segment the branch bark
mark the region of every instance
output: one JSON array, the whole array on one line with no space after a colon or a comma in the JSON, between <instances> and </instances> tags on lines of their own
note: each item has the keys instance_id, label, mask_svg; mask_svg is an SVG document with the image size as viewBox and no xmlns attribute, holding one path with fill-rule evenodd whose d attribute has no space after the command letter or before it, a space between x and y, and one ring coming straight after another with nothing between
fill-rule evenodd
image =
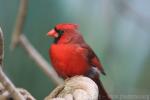
<instances>
[{"instance_id":1,"label":"branch bark","mask_svg":"<svg viewBox=\"0 0 150 100\"><path fill-rule=\"evenodd\" d=\"M24 25L26 17L27 11L28 0L20 0L20 5L17 17L16 20L17 18L16 22L15 27L13 31L11 45L11 49L14 49L16 46L18 42L19 38L19 36L22 32Z\"/></svg>"},{"instance_id":2,"label":"branch bark","mask_svg":"<svg viewBox=\"0 0 150 100\"><path fill-rule=\"evenodd\" d=\"M57 74L54 70L49 64L49 63L46 62L46 61L31 44L28 40L25 35L21 34L20 37L20 41L19 41L23 47L29 55L37 64L49 78L53 80L57 85L61 84L63 81L59 78Z\"/></svg>"},{"instance_id":3,"label":"branch bark","mask_svg":"<svg viewBox=\"0 0 150 100\"><path fill-rule=\"evenodd\" d=\"M62 84L55 88L50 94L50 95L45 98L45 100L97 100L98 98L98 88L94 81L87 77L81 76L76 76L69 79L66 79L64 83L65 84Z\"/></svg>"},{"instance_id":4,"label":"branch bark","mask_svg":"<svg viewBox=\"0 0 150 100\"><path fill-rule=\"evenodd\" d=\"M2 67L2 63L4 62L2 62L4 55L4 39L3 41L4 37L3 39L3 33L1 27L0 28L0 64Z\"/></svg>"},{"instance_id":5,"label":"branch bark","mask_svg":"<svg viewBox=\"0 0 150 100\"><path fill-rule=\"evenodd\" d=\"M6 90L5 91L5 87L2 86L0 82L0 100L17 100L13 98L10 93ZM27 90L20 88L16 88L19 92L25 99L26 100L36 100Z\"/></svg>"},{"instance_id":6,"label":"branch bark","mask_svg":"<svg viewBox=\"0 0 150 100\"><path fill-rule=\"evenodd\" d=\"M23 96L19 93L14 85L9 79L3 71L2 68L2 64L4 53L4 47L3 49L4 45L3 33L0 27L0 80L2 84L6 89L7 91L8 89L8 91L12 96L15 100L25 100Z\"/></svg>"},{"instance_id":7,"label":"branch bark","mask_svg":"<svg viewBox=\"0 0 150 100\"><path fill-rule=\"evenodd\" d=\"M15 27L14 26L14 30L12 34L11 49L14 49L19 42L27 52L29 55L38 65L48 77L54 81L57 85L63 82L58 76L54 70L53 69L40 54L32 45L28 40L25 35L20 34L22 33L22 32L25 21L27 10L27 8L28 0L21 0L18 14Z\"/></svg>"},{"instance_id":8,"label":"branch bark","mask_svg":"<svg viewBox=\"0 0 150 100\"><path fill-rule=\"evenodd\" d=\"M3 85L7 91L11 94L12 98L14 98L16 100L26 100L24 98L19 92L14 85L6 75L2 70L2 66L0 66L0 80Z\"/></svg>"}]
</instances>

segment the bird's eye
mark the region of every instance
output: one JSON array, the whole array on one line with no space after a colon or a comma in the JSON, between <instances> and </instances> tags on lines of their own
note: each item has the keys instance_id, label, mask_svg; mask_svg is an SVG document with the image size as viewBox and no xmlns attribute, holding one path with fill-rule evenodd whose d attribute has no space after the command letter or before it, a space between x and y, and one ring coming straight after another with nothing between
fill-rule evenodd
<instances>
[{"instance_id":1,"label":"bird's eye","mask_svg":"<svg viewBox=\"0 0 150 100\"><path fill-rule=\"evenodd\" d=\"M60 30L55 27L55 31L59 34L63 34L65 32L62 30Z\"/></svg>"}]
</instances>

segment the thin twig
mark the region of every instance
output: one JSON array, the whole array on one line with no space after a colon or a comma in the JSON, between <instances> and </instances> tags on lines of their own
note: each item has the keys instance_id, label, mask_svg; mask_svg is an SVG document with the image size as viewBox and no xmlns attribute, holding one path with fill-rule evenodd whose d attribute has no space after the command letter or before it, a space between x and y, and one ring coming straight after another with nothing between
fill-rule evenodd
<instances>
[{"instance_id":1,"label":"thin twig","mask_svg":"<svg viewBox=\"0 0 150 100\"><path fill-rule=\"evenodd\" d=\"M30 56L38 65L49 78L53 80L56 84L58 84L62 83L62 81L58 76L56 73L50 66L46 61L40 54L31 44L28 40L24 35L21 35L23 28L26 16L27 10L27 0L21 0L20 5L20 6L17 18L15 27L14 28L13 35L12 33L11 49L14 49L19 42L22 44L20 45L24 47L24 48ZM20 38L20 42L19 40Z\"/></svg>"},{"instance_id":2,"label":"thin twig","mask_svg":"<svg viewBox=\"0 0 150 100\"><path fill-rule=\"evenodd\" d=\"M20 5L17 17L16 23L13 31L11 45L11 49L14 49L16 46L19 40L19 36L22 32L24 25L27 11L27 8L28 0L20 0Z\"/></svg>"},{"instance_id":3,"label":"thin twig","mask_svg":"<svg viewBox=\"0 0 150 100\"><path fill-rule=\"evenodd\" d=\"M4 48L3 44L4 45L3 33L0 27L0 58L1 56L0 65L0 80L3 85L6 89L7 91L8 89L8 91L12 96L15 100L25 100L23 96L18 92L16 88L6 75L3 71L2 68L2 64L4 52L2 51L4 51L3 46Z\"/></svg>"},{"instance_id":4,"label":"thin twig","mask_svg":"<svg viewBox=\"0 0 150 100\"><path fill-rule=\"evenodd\" d=\"M4 55L4 39L3 41L4 37L3 39L3 33L1 27L0 28L0 64L2 67L2 63L4 62L2 62Z\"/></svg>"},{"instance_id":5,"label":"thin twig","mask_svg":"<svg viewBox=\"0 0 150 100\"><path fill-rule=\"evenodd\" d=\"M38 52L31 44L28 40L25 35L21 34L20 39L20 41L19 41L29 55L37 64L44 72L48 77L54 81L57 85L62 83L63 82L58 76L54 70L49 64L49 63L46 62L46 61Z\"/></svg>"}]
</instances>

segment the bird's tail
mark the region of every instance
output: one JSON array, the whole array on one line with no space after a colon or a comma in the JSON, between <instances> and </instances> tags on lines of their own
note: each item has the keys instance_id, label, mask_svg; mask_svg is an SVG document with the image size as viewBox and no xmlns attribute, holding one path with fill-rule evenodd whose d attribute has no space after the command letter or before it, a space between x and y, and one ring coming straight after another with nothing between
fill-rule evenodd
<instances>
[{"instance_id":1,"label":"bird's tail","mask_svg":"<svg viewBox=\"0 0 150 100\"><path fill-rule=\"evenodd\" d=\"M99 78L93 81L95 81L95 82L98 86L99 91L99 95L98 100L111 100L111 99L108 94L104 88L104 87L100 79Z\"/></svg>"},{"instance_id":2,"label":"bird's tail","mask_svg":"<svg viewBox=\"0 0 150 100\"><path fill-rule=\"evenodd\" d=\"M86 76L90 78L97 84L99 91L99 93L98 100L111 100L111 99L108 94L104 88L104 87L102 83L99 78L99 74L98 70L94 67L92 67L88 72L87 74L86 72Z\"/></svg>"}]
</instances>

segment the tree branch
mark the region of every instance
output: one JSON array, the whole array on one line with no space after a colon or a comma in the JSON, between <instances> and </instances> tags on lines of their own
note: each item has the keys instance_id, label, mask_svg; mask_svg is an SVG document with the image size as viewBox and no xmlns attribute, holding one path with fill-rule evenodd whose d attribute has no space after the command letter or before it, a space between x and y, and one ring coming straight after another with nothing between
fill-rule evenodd
<instances>
[{"instance_id":1,"label":"tree branch","mask_svg":"<svg viewBox=\"0 0 150 100\"><path fill-rule=\"evenodd\" d=\"M13 84L6 75L3 71L2 68L2 64L4 53L4 47L3 49L4 45L3 47L4 44L3 33L0 27L0 59L1 57L0 64L0 80L2 84L6 89L7 91L8 89L8 91L12 96L15 100L25 100L23 96L19 93Z\"/></svg>"},{"instance_id":2,"label":"tree branch","mask_svg":"<svg viewBox=\"0 0 150 100\"><path fill-rule=\"evenodd\" d=\"M87 77L81 76L76 76L69 79L66 79L64 84L62 84L55 88L50 94L50 95L45 98L45 100L97 100L98 98L98 88L94 81Z\"/></svg>"},{"instance_id":3,"label":"tree branch","mask_svg":"<svg viewBox=\"0 0 150 100\"><path fill-rule=\"evenodd\" d=\"M0 66L0 80L3 85L7 91L11 94L12 98L14 98L16 100L26 100L24 98L18 91L14 85L9 79L6 75L2 70L2 66Z\"/></svg>"},{"instance_id":4,"label":"tree branch","mask_svg":"<svg viewBox=\"0 0 150 100\"><path fill-rule=\"evenodd\" d=\"M28 0L20 0L20 5L17 17L16 20L17 18L16 22L15 27L13 31L11 45L11 49L14 49L16 46L18 42L19 38L19 36L22 32L24 25L27 12L27 8Z\"/></svg>"},{"instance_id":5,"label":"tree branch","mask_svg":"<svg viewBox=\"0 0 150 100\"><path fill-rule=\"evenodd\" d=\"M4 62L2 62L4 55L4 46L3 33L1 27L0 28L0 64L2 67L2 63Z\"/></svg>"},{"instance_id":6,"label":"tree branch","mask_svg":"<svg viewBox=\"0 0 150 100\"><path fill-rule=\"evenodd\" d=\"M40 54L32 45L25 36L26 35L21 35L23 28L26 16L27 10L27 5L28 1L26 0L21 0L20 5L20 6L17 18L15 28L14 26L14 30L12 34L11 49L14 49L19 42L20 42L21 46L23 46L23 47L27 52L29 55L38 65L49 78L53 80L56 84L58 84L62 83L62 81L58 76L54 70L52 68Z\"/></svg>"},{"instance_id":7,"label":"tree branch","mask_svg":"<svg viewBox=\"0 0 150 100\"><path fill-rule=\"evenodd\" d=\"M49 63L46 62L46 61L38 52L31 44L28 40L25 35L22 34L20 37L20 41L19 41L23 47L29 55L37 64L49 78L53 80L57 85L62 83L63 81L59 78L57 74L54 70L49 64Z\"/></svg>"},{"instance_id":8,"label":"tree branch","mask_svg":"<svg viewBox=\"0 0 150 100\"><path fill-rule=\"evenodd\" d=\"M17 100L13 98L10 93L6 90L5 91L5 86L4 88L0 82L0 100ZM36 100L28 91L22 88L17 88L16 88L18 92L19 90L19 93L23 96L25 100Z\"/></svg>"}]
</instances>

